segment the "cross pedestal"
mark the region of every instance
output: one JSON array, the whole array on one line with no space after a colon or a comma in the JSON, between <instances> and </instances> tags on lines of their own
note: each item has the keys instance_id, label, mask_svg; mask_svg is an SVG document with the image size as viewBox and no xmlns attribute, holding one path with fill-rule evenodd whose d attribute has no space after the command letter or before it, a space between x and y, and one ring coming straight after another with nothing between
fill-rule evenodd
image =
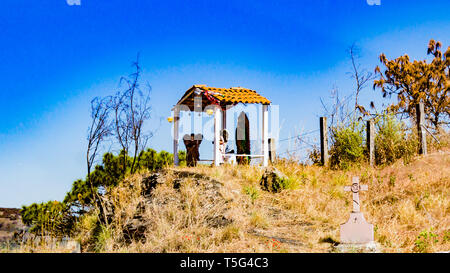
<instances>
[{"instance_id":1,"label":"cross pedestal","mask_svg":"<svg viewBox=\"0 0 450 273\"><path fill-rule=\"evenodd\" d=\"M351 191L353 194L353 210L348 221L340 226L340 239L341 243L348 244L364 244L372 242L374 239L373 225L368 223L365 219L360 209L359 190L368 191L368 185L359 185L359 177L353 177L352 186L347 186L343 189L346 191Z\"/></svg>"}]
</instances>

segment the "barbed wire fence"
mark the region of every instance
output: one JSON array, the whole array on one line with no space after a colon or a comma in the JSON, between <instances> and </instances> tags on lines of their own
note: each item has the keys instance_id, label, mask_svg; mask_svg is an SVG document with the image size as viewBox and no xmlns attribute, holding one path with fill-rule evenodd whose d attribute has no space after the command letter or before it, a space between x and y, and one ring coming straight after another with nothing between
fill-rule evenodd
<instances>
[{"instance_id":1,"label":"barbed wire fence","mask_svg":"<svg viewBox=\"0 0 450 273\"><path fill-rule=\"evenodd\" d=\"M276 157L281 158L285 157L289 158L293 158L298 160L307 159L307 153L312 150L319 149L320 144L317 139L314 139L314 134L318 133L321 129L316 129L296 135L291 137L280 139L278 142L279 147L276 149L281 152L277 152Z\"/></svg>"}]
</instances>

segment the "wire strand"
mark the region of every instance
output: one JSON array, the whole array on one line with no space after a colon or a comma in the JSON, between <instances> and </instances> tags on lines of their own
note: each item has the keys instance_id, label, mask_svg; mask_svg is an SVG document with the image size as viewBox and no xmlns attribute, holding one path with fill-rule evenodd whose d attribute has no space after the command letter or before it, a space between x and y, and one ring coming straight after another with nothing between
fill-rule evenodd
<instances>
[{"instance_id":1,"label":"wire strand","mask_svg":"<svg viewBox=\"0 0 450 273\"><path fill-rule=\"evenodd\" d=\"M304 150L308 149L305 147L301 147L296 149L290 150L288 150L284 152L278 154L278 155L282 155L287 154L293 152ZM316 149L317 145L315 145L303 140L300 140L300 141L309 146Z\"/></svg>"},{"instance_id":2,"label":"wire strand","mask_svg":"<svg viewBox=\"0 0 450 273\"><path fill-rule=\"evenodd\" d=\"M280 142L288 140L297 138L311 134L319 131L321 129L316 129L318 130L315 130L305 133L291 137L279 140L279 142Z\"/></svg>"}]
</instances>

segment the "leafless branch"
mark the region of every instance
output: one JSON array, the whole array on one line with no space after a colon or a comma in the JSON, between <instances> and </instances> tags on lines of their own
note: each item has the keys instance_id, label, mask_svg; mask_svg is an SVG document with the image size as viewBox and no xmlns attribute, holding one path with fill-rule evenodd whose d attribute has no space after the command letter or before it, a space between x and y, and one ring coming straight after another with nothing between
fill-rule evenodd
<instances>
[{"instance_id":1,"label":"leafless branch","mask_svg":"<svg viewBox=\"0 0 450 273\"><path fill-rule=\"evenodd\" d=\"M150 95L151 87L147 82L147 87L145 93L140 87L140 78L142 70L139 64L139 54L136 60L132 65L135 69L135 72L126 77L122 77L120 81L121 84L125 84L127 90L117 93L113 100L114 122L114 129L117 140L125 155L123 158L123 171L125 172L129 162L127 162L127 155L132 154L133 159L131 163L131 173L135 173L136 160L141 151L143 151L152 135L153 134L144 132L144 127L145 121L149 119L151 111L150 102Z\"/></svg>"},{"instance_id":2,"label":"leafless branch","mask_svg":"<svg viewBox=\"0 0 450 273\"><path fill-rule=\"evenodd\" d=\"M350 56L352 67L351 77L355 80L355 110L358 110L361 114L365 115L369 115L366 109L358 103L359 96L362 90L367 87L368 82L375 79L375 75L371 72L369 72L365 69L361 69L361 66L358 61L360 58L360 50L355 43L348 49L348 53Z\"/></svg>"}]
</instances>

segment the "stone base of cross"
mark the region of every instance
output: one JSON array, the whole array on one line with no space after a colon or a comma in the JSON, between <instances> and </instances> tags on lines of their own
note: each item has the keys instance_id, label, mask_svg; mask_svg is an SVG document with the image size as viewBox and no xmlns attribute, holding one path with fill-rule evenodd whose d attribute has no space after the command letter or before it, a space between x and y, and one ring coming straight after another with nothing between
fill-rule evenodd
<instances>
[{"instance_id":1,"label":"stone base of cross","mask_svg":"<svg viewBox=\"0 0 450 273\"><path fill-rule=\"evenodd\" d=\"M341 243L348 244L364 244L372 242L374 239L373 225L368 223L365 219L363 215L360 211L359 191L368 189L367 185L360 186L358 177L353 177L352 186L348 186L344 188L345 191L349 191L353 192L353 210L348 221L340 226L340 239Z\"/></svg>"}]
</instances>

